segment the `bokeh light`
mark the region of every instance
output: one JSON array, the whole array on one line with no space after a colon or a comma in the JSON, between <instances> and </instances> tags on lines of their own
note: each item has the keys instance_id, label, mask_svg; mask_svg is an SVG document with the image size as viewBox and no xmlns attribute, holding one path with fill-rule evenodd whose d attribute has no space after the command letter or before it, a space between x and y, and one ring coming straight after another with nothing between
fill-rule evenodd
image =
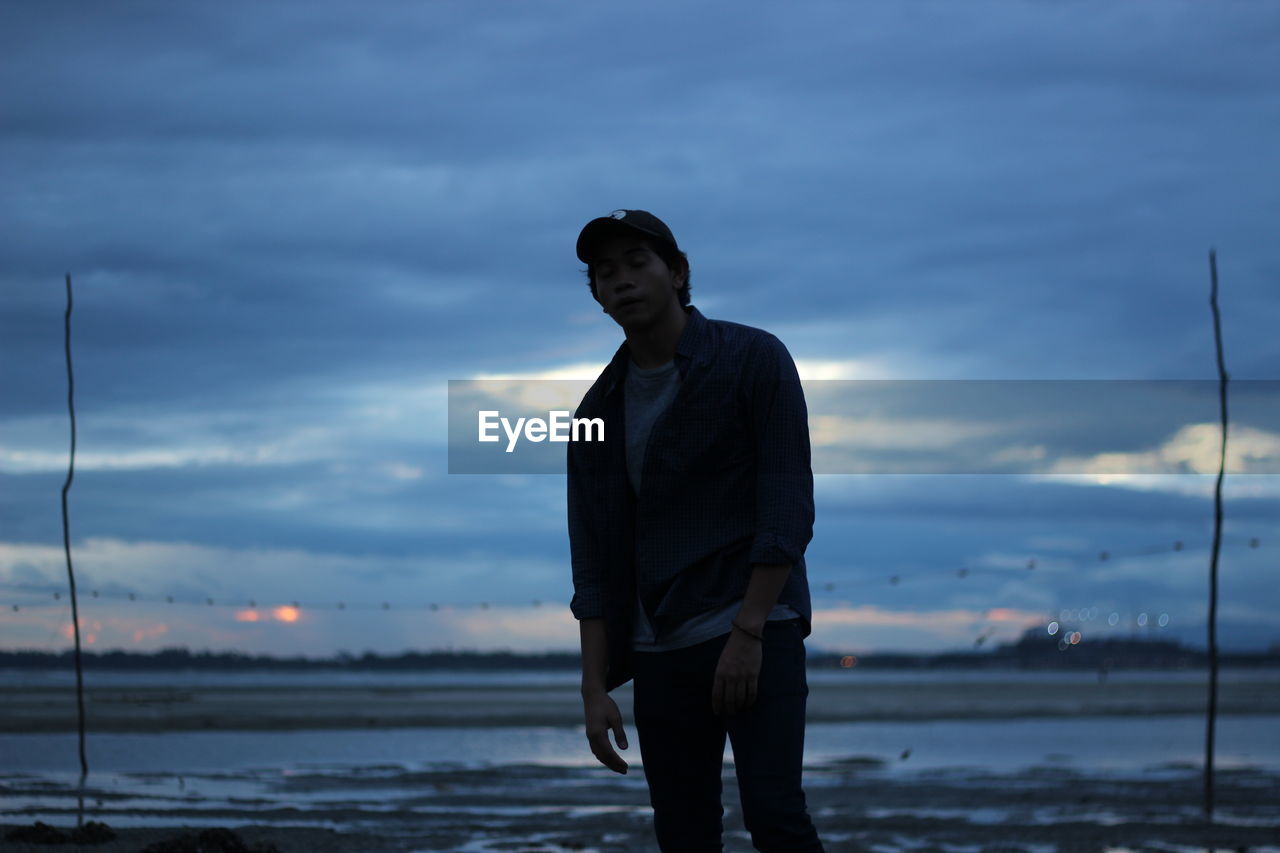
<instances>
[{"instance_id":1,"label":"bokeh light","mask_svg":"<svg viewBox=\"0 0 1280 853\"><path fill-rule=\"evenodd\" d=\"M297 622L300 618L300 609L295 606L281 606L275 608L272 613L276 620L288 623L292 623Z\"/></svg>"}]
</instances>

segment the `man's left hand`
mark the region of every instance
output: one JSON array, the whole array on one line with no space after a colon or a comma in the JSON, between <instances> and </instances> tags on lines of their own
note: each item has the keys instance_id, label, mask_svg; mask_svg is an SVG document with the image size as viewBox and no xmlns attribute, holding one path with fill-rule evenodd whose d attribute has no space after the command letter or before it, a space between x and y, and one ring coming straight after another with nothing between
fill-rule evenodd
<instances>
[{"instance_id":1,"label":"man's left hand","mask_svg":"<svg viewBox=\"0 0 1280 853\"><path fill-rule=\"evenodd\" d=\"M717 664L712 691L712 710L717 715L732 715L744 710L754 703L757 693L757 688L762 659L762 642L736 629L731 632Z\"/></svg>"}]
</instances>

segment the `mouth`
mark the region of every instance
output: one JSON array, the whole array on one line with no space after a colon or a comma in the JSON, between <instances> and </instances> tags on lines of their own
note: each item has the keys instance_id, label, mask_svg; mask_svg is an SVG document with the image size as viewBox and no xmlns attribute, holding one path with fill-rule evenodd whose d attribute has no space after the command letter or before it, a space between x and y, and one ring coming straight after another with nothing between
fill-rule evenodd
<instances>
[{"instance_id":1,"label":"mouth","mask_svg":"<svg viewBox=\"0 0 1280 853\"><path fill-rule=\"evenodd\" d=\"M635 297L628 297L619 301L615 306L615 310L619 310L640 304L642 300Z\"/></svg>"}]
</instances>

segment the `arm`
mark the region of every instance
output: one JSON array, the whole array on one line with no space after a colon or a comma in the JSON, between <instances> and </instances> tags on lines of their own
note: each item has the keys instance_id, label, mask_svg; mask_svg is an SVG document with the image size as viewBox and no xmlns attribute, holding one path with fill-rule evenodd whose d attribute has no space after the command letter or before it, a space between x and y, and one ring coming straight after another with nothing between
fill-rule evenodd
<instances>
[{"instance_id":1,"label":"arm","mask_svg":"<svg viewBox=\"0 0 1280 853\"><path fill-rule=\"evenodd\" d=\"M770 335L759 342L753 355L750 382L752 425L757 463L755 533L750 556L752 567L747 590L733 630L718 663L711 702L716 713L736 713L755 702L761 659L761 638L768 614L783 590L793 565L800 559L812 535L813 495L807 413L803 392L793 360L780 341Z\"/></svg>"},{"instance_id":2,"label":"arm","mask_svg":"<svg viewBox=\"0 0 1280 853\"><path fill-rule=\"evenodd\" d=\"M602 618L580 620L582 676L581 688L587 737L593 753L602 764L619 774L626 774L628 765L611 746L608 735L611 729L619 747L625 750L628 746L620 711L605 689L607 654L605 625Z\"/></svg>"},{"instance_id":3,"label":"arm","mask_svg":"<svg viewBox=\"0 0 1280 853\"><path fill-rule=\"evenodd\" d=\"M799 564L811 537L814 518L813 481L807 407L797 370L789 353L781 342L770 336L759 343L750 381L752 400L751 415L757 462L755 533L750 555L751 564Z\"/></svg>"},{"instance_id":4,"label":"arm","mask_svg":"<svg viewBox=\"0 0 1280 853\"><path fill-rule=\"evenodd\" d=\"M734 714L749 707L756 700L758 679L762 661L762 645L761 638L768 614L777 600L791 570L790 564L753 565L743 604L734 620L734 627L718 662L713 684L712 699L713 712L717 714Z\"/></svg>"},{"instance_id":5,"label":"arm","mask_svg":"<svg viewBox=\"0 0 1280 853\"><path fill-rule=\"evenodd\" d=\"M600 762L613 771L626 774L628 765L612 748L607 735L611 729L620 748L627 749L627 743L620 712L606 689L608 666L608 649L604 615L605 584L601 569L602 559L592 525L588 499L584 487L586 476L580 449L570 442L567 454L567 487L568 521L574 592L570 607L580 626L582 681L581 685L586 733L592 752Z\"/></svg>"},{"instance_id":6,"label":"arm","mask_svg":"<svg viewBox=\"0 0 1280 853\"><path fill-rule=\"evenodd\" d=\"M604 578L601 570L602 558L595 533L586 486L589 474L582 458L582 449L570 441L567 451L567 476L566 480L567 520L570 548L572 579L574 591L570 606L573 616L579 620L597 619L604 616Z\"/></svg>"},{"instance_id":7,"label":"arm","mask_svg":"<svg viewBox=\"0 0 1280 853\"><path fill-rule=\"evenodd\" d=\"M748 633L761 634L770 611L776 603L790 573L791 564L757 564L752 566L752 571L743 604L734 621L741 627L736 633L744 634Z\"/></svg>"}]
</instances>

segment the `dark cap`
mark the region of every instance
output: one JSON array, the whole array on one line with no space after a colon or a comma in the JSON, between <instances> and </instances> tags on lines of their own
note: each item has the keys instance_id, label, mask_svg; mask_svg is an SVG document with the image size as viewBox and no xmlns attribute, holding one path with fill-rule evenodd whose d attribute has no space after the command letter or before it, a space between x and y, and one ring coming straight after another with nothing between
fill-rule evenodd
<instances>
[{"instance_id":1,"label":"dark cap","mask_svg":"<svg viewBox=\"0 0 1280 853\"><path fill-rule=\"evenodd\" d=\"M582 230L577 241L576 248L577 257L585 263L590 263L590 256L596 245L601 239L623 228L633 230L667 243L678 252L679 250L676 240L668 226L648 211L619 209L612 212L609 216L593 219Z\"/></svg>"}]
</instances>

